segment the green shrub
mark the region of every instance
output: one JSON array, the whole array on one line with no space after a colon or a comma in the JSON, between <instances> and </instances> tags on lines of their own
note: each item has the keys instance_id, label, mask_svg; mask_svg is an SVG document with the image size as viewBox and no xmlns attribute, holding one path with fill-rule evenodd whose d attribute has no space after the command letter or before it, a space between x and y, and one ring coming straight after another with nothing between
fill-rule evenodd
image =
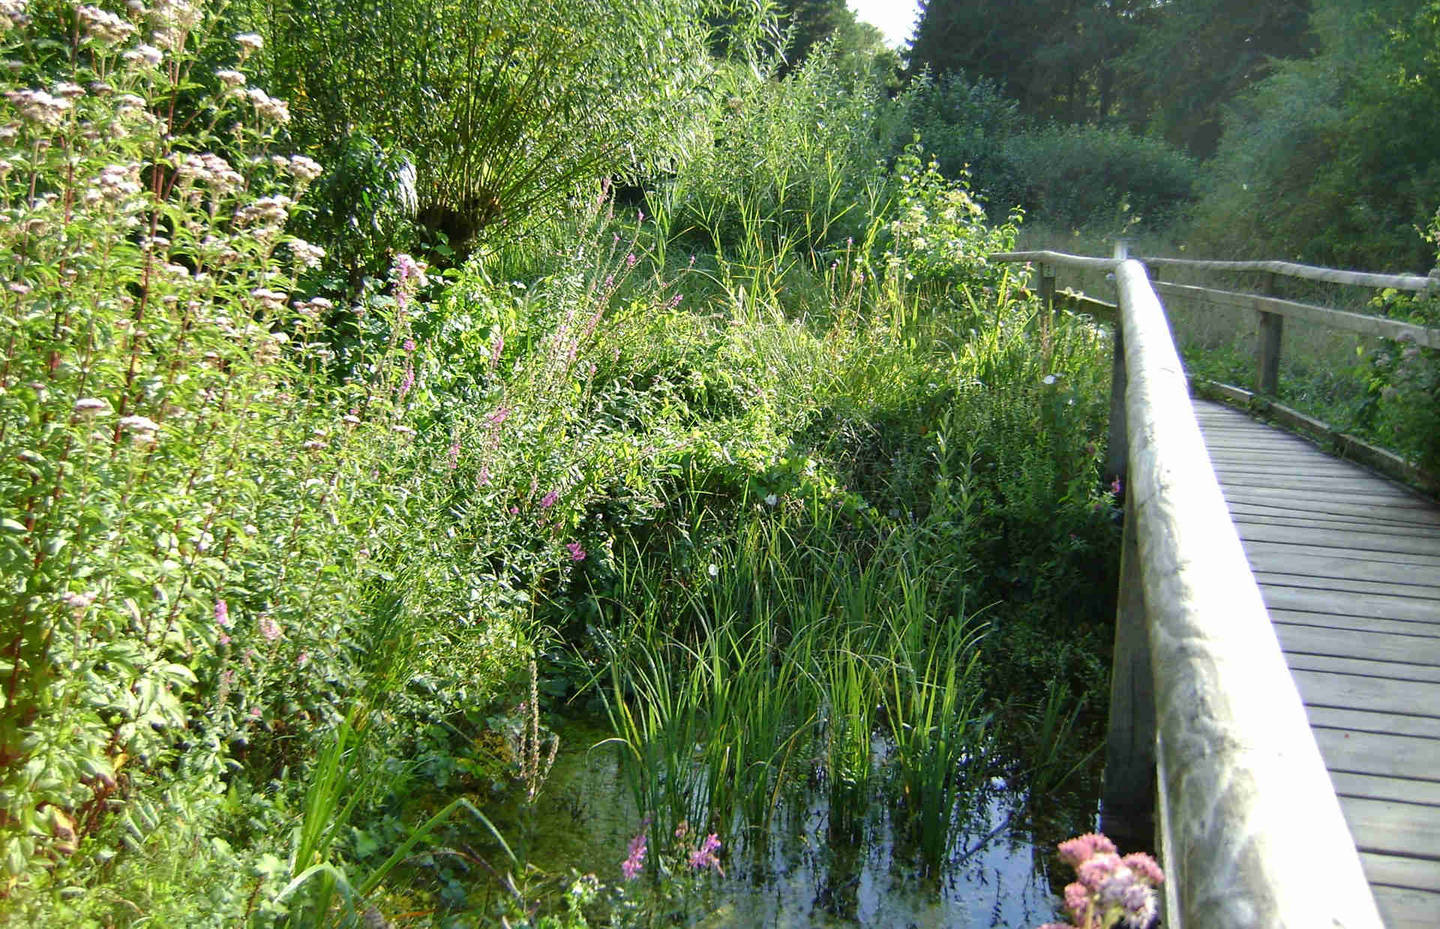
<instances>
[{"instance_id":1,"label":"green shrub","mask_svg":"<svg viewBox=\"0 0 1440 929\"><path fill-rule=\"evenodd\" d=\"M1164 227L1179 218L1192 198L1197 169L1192 159L1159 140L1134 135L1125 130L1094 127L1055 127L1027 131L1008 140L1005 149L1014 174L1023 179L1024 191L1021 206L1038 221L1077 227L1103 227L1117 232L1133 226L1152 229Z\"/></svg>"}]
</instances>

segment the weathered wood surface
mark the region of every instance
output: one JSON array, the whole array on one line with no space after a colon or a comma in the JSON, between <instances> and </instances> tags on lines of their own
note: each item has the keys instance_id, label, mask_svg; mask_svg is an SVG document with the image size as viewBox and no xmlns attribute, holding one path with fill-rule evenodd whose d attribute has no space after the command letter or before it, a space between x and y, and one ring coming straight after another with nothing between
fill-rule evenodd
<instances>
[{"instance_id":1,"label":"weathered wood surface","mask_svg":"<svg viewBox=\"0 0 1440 929\"><path fill-rule=\"evenodd\" d=\"M1232 261L1165 258L1143 258L1142 262L1151 267L1186 267L1198 270L1255 271L1321 282L1376 288L1390 288L1399 290L1418 291L1440 287L1440 275L1434 272L1429 276L1406 274L1382 274L1342 270L1278 261Z\"/></svg>"},{"instance_id":2,"label":"weathered wood surface","mask_svg":"<svg viewBox=\"0 0 1440 929\"><path fill-rule=\"evenodd\" d=\"M1347 330L1374 337L1407 342L1433 348L1440 347L1440 330L1425 327L1387 318L1328 308L1276 298L1196 286L1155 282L1155 289L1162 294L1184 297L1202 303L1210 303L1282 317L1301 319L1331 328ZM1279 329L1275 331L1277 365Z\"/></svg>"},{"instance_id":3,"label":"weathered wood surface","mask_svg":"<svg viewBox=\"0 0 1440 929\"><path fill-rule=\"evenodd\" d=\"M1379 927L1381 921L1314 734L1204 448L1163 311L1138 261L1123 261L1114 266L1124 333L1126 431L1128 442L1127 522L1133 521L1138 544L1153 671L1159 805L1164 858L1171 877L1167 925L1198 927Z\"/></svg>"},{"instance_id":4,"label":"weathered wood surface","mask_svg":"<svg viewBox=\"0 0 1440 929\"><path fill-rule=\"evenodd\" d=\"M1432 929L1440 924L1440 508L1400 487L1220 405L1197 401L1196 410L1231 514L1256 577L1386 925L1391 929Z\"/></svg>"}]
</instances>

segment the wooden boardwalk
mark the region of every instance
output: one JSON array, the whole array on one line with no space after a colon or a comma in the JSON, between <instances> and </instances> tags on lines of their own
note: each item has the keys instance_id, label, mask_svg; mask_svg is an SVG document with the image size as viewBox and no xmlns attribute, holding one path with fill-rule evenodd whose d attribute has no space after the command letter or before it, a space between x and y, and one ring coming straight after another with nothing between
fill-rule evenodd
<instances>
[{"instance_id":1,"label":"wooden boardwalk","mask_svg":"<svg viewBox=\"0 0 1440 929\"><path fill-rule=\"evenodd\" d=\"M1196 411L1220 484L1291 669L1383 917L1389 929L1440 928L1440 507L1355 465L1329 457L1309 443L1217 404L1196 400Z\"/></svg>"}]
</instances>

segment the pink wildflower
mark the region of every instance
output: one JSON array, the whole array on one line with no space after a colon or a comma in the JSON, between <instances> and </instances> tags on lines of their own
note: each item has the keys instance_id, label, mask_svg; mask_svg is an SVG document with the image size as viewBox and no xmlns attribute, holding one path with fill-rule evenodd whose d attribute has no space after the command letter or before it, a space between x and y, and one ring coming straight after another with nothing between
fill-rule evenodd
<instances>
[{"instance_id":1,"label":"pink wildflower","mask_svg":"<svg viewBox=\"0 0 1440 929\"><path fill-rule=\"evenodd\" d=\"M505 407L500 407L487 416L487 420L493 425L500 425L507 419L510 411Z\"/></svg>"},{"instance_id":2,"label":"pink wildflower","mask_svg":"<svg viewBox=\"0 0 1440 929\"><path fill-rule=\"evenodd\" d=\"M488 465L483 465L478 476L478 482L479 486L488 486L491 481L491 476Z\"/></svg>"},{"instance_id":3,"label":"pink wildflower","mask_svg":"<svg viewBox=\"0 0 1440 929\"><path fill-rule=\"evenodd\" d=\"M682 294L677 293L669 300L668 306L672 309L677 308L680 304L682 300Z\"/></svg>"},{"instance_id":4,"label":"pink wildflower","mask_svg":"<svg viewBox=\"0 0 1440 929\"><path fill-rule=\"evenodd\" d=\"M1072 882L1064 888L1064 905L1066 909L1077 922L1085 922L1085 914L1090 905L1089 891L1082 883Z\"/></svg>"},{"instance_id":5,"label":"pink wildflower","mask_svg":"<svg viewBox=\"0 0 1440 929\"><path fill-rule=\"evenodd\" d=\"M638 877L642 869L647 849L647 839L645 833L641 832L630 841L628 849L628 857L622 862L621 869L626 880L633 880Z\"/></svg>"},{"instance_id":6,"label":"pink wildflower","mask_svg":"<svg viewBox=\"0 0 1440 929\"><path fill-rule=\"evenodd\" d=\"M272 642L281 637L282 633L281 627L272 617L265 615L260 618L258 624L261 635L268 641Z\"/></svg>"},{"instance_id":7,"label":"pink wildflower","mask_svg":"<svg viewBox=\"0 0 1440 929\"><path fill-rule=\"evenodd\" d=\"M1121 495L1123 488L1123 483L1121 478L1117 476L1112 482L1110 486L1111 493L1117 497Z\"/></svg>"},{"instance_id":8,"label":"pink wildflower","mask_svg":"<svg viewBox=\"0 0 1440 929\"><path fill-rule=\"evenodd\" d=\"M1151 856L1145 853L1132 853L1124 856L1121 861L1143 879L1157 886L1163 883L1164 879L1163 871Z\"/></svg>"},{"instance_id":9,"label":"pink wildflower","mask_svg":"<svg viewBox=\"0 0 1440 929\"><path fill-rule=\"evenodd\" d=\"M575 562L583 561L587 554L579 542L569 542L566 546L570 554L571 560Z\"/></svg>"},{"instance_id":10,"label":"pink wildflower","mask_svg":"<svg viewBox=\"0 0 1440 929\"><path fill-rule=\"evenodd\" d=\"M458 458L461 448L459 439L457 437L451 444L448 449L448 465L450 470L455 470L458 465Z\"/></svg>"},{"instance_id":11,"label":"pink wildflower","mask_svg":"<svg viewBox=\"0 0 1440 929\"><path fill-rule=\"evenodd\" d=\"M1079 881L1092 891L1098 891L1121 865L1119 857L1112 853L1101 853L1093 856L1076 867L1076 873Z\"/></svg>"},{"instance_id":12,"label":"pink wildflower","mask_svg":"<svg viewBox=\"0 0 1440 929\"><path fill-rule=\"evenodd\" d=\"M508 511L509 514L513 516L519 514L519 510L518 506L511 506Z\"/></svg>"},{"instance_id":13,"label":"pink wildflower","mask_svg":"<svg viewBox=\"0 0 1440 929\"><path fill-rule=\"evenodd\" d=\"M721 843L716 833L709 833L701 844L689 857L689 864L692 870L700 870L706 868L710 868L722 873L719 860L716 853L721 847Z\"/></svg>"},{"instance_id":14,"label":"pink wildflower","mask_svg":"<svg viewBox=\"0 0 1440 929\"><path fill-rule=\"evenodd\" d=\"M636 255L632 252L627 255L625 262L627 269L632 268L635 266L638 260Z\"/></svg>"},{"instance_id":15,"label":"pink wildflower","mask_svg":"<svg viewBox=\"0 0 1440 929\"><path fill-rule=\"evenodd\" d=\"M416 349L416 344L413 339L407 338L403 344L403 349L408 353L413 353Z\"/></svg>"},{"instance_id":16,"label":"pink wildflower","mask_svg":"<svg viewBox=\"0 0 1440 929\"><path fill-rule=\"evenodd\" d=\"M214 609L215 620L216 624L223 628L228 628L231 624L228 614L228 605L226 600L222 598L216 601Z\"/></svg>"},{"instance_id":17,"label":"pink wildflower","mask_svg":"<svg viewBox=\"0 0 1440 929\"><path fill-rule=\"evenodd\" d=\"M497 333L495 340L491 350L491 361L492 365L498 365L504 346L504 338L503 333Z\"/></svg>"},{"instance_id":18,"label":"pink wildflower","mask_svg":"<svg viewBox=\"0 0 1440 929\"><path fill-rule=\"evenodd\" d=\"M548 509L554 505L558 499L558 491L552 490L543 497L540 504L542 509Z\"/></svg>"},{"instance_id":19,"label":"pink wildflower","mask_svg":"<svg viewBox=\"0 0 1440 929\"><path fill-rule=\"evenodd\" d=\"M1113 843L1104 834L1088 833L1058 844L1059 856L1063 862L1073 867L1077 866L1097 853L1115 854L1117 850Z\"/></svg>"}]
</instances>

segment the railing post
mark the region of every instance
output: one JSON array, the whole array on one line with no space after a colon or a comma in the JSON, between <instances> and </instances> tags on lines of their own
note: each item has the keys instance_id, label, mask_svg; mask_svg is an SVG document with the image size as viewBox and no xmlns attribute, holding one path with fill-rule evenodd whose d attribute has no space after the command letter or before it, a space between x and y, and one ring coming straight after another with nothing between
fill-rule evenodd
<instances>
[{"instance_id":1,"label":"railing post","mask_svg":"<svg viewBox=\"0 0 1440 929\"><path fill-rule=\"evenodd\" d=\"M1154 689L1136 522L1131 506L1127 506L1124 524L1114 645L1100 828L1123 848L1155 850L1154 818L1156 774Z\"/></svg>"},{"instance_id":2,"label":"railing post","mask_svg":"<svg viewBox=\"0 0 1440 929\"><path fill-rule=\"evenodd\" d=\"M1056 274L1053 268L1043 263L1039 263L1035 266L1038 277L1038 290L1041 300L1041 314L1040 325L1042 356L1048 365L1052 347L1054 316L1054 304L1056 284Z\"/></svg>"},{"instance_id":3,"label":"railing post","mask_svg":"<svg viewBox=\"0 0 1440 929\"><path fill-rule=\"evenodd\" d=\"M1259 395L1272 396L1277 395L1281 346L1284 318L1277 314L1259 311L1259 321L1256 363L1257 367L1256 390ZM1275 296L1277 291L1276 275L1272 272L1265 275L1263 293L1267 296Z\"/></svg>"},{"instance_id":4,"label":"railing post","mask_svg":"<svg viewBox=\"0 0 1440 929\"><path fill-rule=\"evenodd\" d=\"M1106 461L1104 475L1107 480L1114 482L1117 489L1123 490L1127 467L1128 449L1125 394L1126 390L1126 379L1122 314L1117 312L1112 343L1112 375ZM1125 240L1121 239L1115 243L1115 258L1124 259L1128 252Z\"/></svg>"}]
</instances>

